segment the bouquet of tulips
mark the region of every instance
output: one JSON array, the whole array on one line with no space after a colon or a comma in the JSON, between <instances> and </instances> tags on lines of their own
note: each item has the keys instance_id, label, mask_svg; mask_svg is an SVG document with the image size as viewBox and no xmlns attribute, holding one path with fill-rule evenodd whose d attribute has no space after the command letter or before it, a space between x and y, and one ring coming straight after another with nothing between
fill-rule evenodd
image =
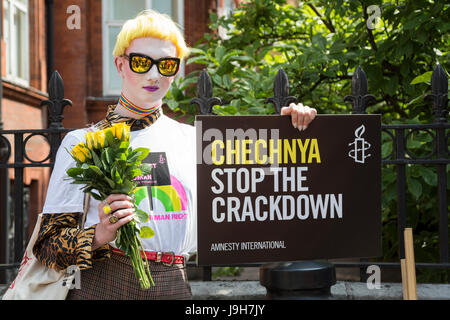
<instances>
[{"instance_id":1,"label":"bouquet of tulips","mask_svg":"<svg viewBox=\"0 0 450 320\"><path fill-rule=\"evenodd\" d=\"M76 162L76 166L67 170L68 175L73 184L83 184L82 190L98 200L103 201L110 194L120 193L129 195L133 200L137 184L133 179L138 176L150 174L151 169L149 165L140 162L150 153L148 148L130 148L130 127L124 123L117 123L106 129L85 133L86 142L80 142L69 151L72 157ZM134 205L136 214L133 220L119 228L115 243L131 260L135 275L143 289L147 289L154 283L150 273L148 261L145 256L141 257L142 244L139 238L151 238L155 233L150 227L139 225L149 220L149 216L146 212L139 209Z\"/></svg>"}]
</instances>

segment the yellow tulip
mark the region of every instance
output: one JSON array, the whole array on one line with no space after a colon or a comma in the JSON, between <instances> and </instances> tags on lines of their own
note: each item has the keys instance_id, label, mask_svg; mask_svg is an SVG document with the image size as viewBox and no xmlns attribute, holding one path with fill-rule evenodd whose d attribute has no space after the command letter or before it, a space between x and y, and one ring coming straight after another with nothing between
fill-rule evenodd
<instances>
[{"instance_id":1,"label":"yellow tulip","mask_svg":"<svg viewBox=\"0 0 450 320\"><path fill-rule=\"evenodd\" d=\"M115 123L113 124L112 124L111 128L114 136L120 140L122 135L122 131L121 128L120 123Z\"/></svg>"},{"instance_id":2,"label":"yellow tulip","mask_svg":"<svg viewBox=\"0 0 450 320\"><path fill-rule=\"evenodd\" d=\"M128 139L130 128L125 122L119 122L121 123L116 123L112 124L112 129L113 127L115 137L116 137L120 140L124 141Z\"/></svg>"},{"instance_id":3,"label":"yellow tulip","mask_svg":"<svg viewBox=\"0 0 450 320\"><path fill-rule=\"evenodd\" d=\"M71 153L77 160L81 162L85 162L87 157L87 154L82 151L82 147L78 144L72 149Z\"/></svg>"},{"instance_id":4,"label":"yellow tulip","mask_svg":"<svg viewBox=\"0 0 450 320\"><path fill-rule=\"evenodd\" d=\"M75 159L76 159L81 162L84 162L85 161L85 157L84 154L77 152L73 150L72 149L71 153Z\"/></svg>"},{"instance_id":5,"label":"yellow tulip","mask_svg":"<svg viewBox=\"0 0 450 320\"><path fill-rule=\"evenodd\" d=\"M81 152L83 152L87 158L92 158L92 156L89 149L88 149L86 145L82 144L81 146L80 144L80 148Z\"/></svg>"},{"instance_id":6,"label":"yellow tulip","mask_svg":"<svg viewBox=\"0 0 450 320\"><path fill-rule=\"evenodd\" d=\"M125 125L124 128L124 135L123 139L124 141L129 140L130 136L130 127L129 125Z\"/></svg>"},{"instance_id":7,"label":"yellow tulip","mask_svg":"<svg viewBox=\"0 0 450 320\"><path fill-rule=\"evenodd\" d=\"M96 148L103 148L105 145L105 135L104 131L100 130L101 131L96 131L94 134L94 139Z\"/></svg>"},{"instance_id":8,"label":"yellow tulip","mask_svg":"<svg viewBox=\"0 0 450 320\"><path fill-rule=\"evenodd\" d=\"M85 135L86 141L86 145L88 149L93 150L94 148L94 133L92 132L87 132Z\"/></svg>"},{"instance_id":9,"label":"yellow tulip","mask_svg":"<svg viewBox=\"0 0 450 320\"><path fill-rule=\"evenodd\" d=\"M79 152L83 153L86 158L90 158L92 157L90 152L86 145L84 143L80 142L74 147L77 148L77 152Z\"/></svg>"}]
</instances>

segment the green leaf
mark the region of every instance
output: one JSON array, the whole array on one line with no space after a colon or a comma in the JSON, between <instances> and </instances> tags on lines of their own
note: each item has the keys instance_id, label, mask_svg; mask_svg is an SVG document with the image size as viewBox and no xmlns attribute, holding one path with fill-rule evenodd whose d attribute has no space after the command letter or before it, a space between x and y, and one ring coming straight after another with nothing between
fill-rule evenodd
<instances>
[{"instance_id":1,"label":"green leaf","mask_svg":"<svg viewBox=\"0 0 450 320\"><path fill-rule=\"evenodd\" d=\"M155 234L155 232L150 227L146 226L142 226L140 230L139 235L142 238L150 238L154 236Z\"/></svg>"},{"instance_id":2,"label":"green leaf","mask_svg":"<svg viewBox=\"0 0 450 320\"><path fill-rule=\"evenodd\" d=\"M107 182L109 186L113 189L115 188L115 182L109 178L105 176L104 177L105 181Z\"/></svg>"},{"instance_id":3,"label":"green leaf","mask_svg":"<svg viewBox=\"0 0 450 320\"><path fill-rule=\"evenodd\" d=\"M417 180L412 178L408 178L407 180L408 184L408 189L415 198L416 200L421 196L422 192L422 187L421 183Z\"/></svg>"},{"instance_id":4,"label":"green leaf","mask_svg":"<svg viewBox=\"0 0 450 320\"><path fill-rule=\"evenodd\" d=\"M109 147L103 150L105 151L101 153L103 157L103 153L105 154L105 158L107 163L110 164L112 163L114 158L114 154L112 148Z\"/></svg>"},{"instance_id":5,"label":"green leaf","mask_svg":"<svg viewBox=\"0 0 450 320\"><path fill-rule=\"evenodd\" d=\"M144 223L148 221L149 219L149 214L144 211L140 209L137 209L135 210L137 219L140 223Z\"/></svg>"},{"instance_id":6,"label":"green leaf","mask_svg":"<svg viewBox=\"0 0 450 320\"><path fill-rule=\"evenodd\" d=\"M406 103L405 108L416 103L421 102L422 102L425 95L421 95L413 99L407 104Z\"/></svg>"},{"instance_id":7,"label":"green leaf","mask_svg":"<svg viewBox=\"0 0 450 320\"><path fill-rule=\"evenodd\" d=\"M101 161L96 153L97 152L93 150L91 153L94 163L97 167L102 168L103 168L102 162Z\"/></svg>"},{"instance_id":8,"label":"green leaf","mask_svg":"<svg viewBox=\"0 0 450 320\"><path fill-rule=\"evenodd\" d=\"M120 188L120 192L125 194L129 194L132 190L134 188L134 184L130 181L128 180L124 180L121 187Z\"/></svg>"},{"instance_id":9,"label":"green leaf","mask_svg":"<svg viewBox=\"0 0 450 320\"><path fill-rule=\"evenodd\" d=\"M151 168L150 164L145 163L141 163L139 167L139 168L141 171L141 175L147 175L152 173L152 166Z\"/></svg>"},{"instance_id":10,"label":"green leaf","mask_svg":"<svg viewBox=\"0 0 450 320\"><path fill-rule=\"evenodd\" d=\"M382 144L382 157L384 158L388 156L392 151L392 142L389 141Z\"/></svg>"},{"instance_id":11,"label":"green leaf","mask_svg":"<svg viewBox=\"0 0 450 320\"><path fill-rule=\"evenodd\" d=\"M115 139L111 131L109 130L107 130L105 134L105 138L108 144L108 146L111 146L115 144Z\"/></svg>"},{"instance_id":12,"label":"green leaf","mask_svg":"<svg viewBox=\"0 0 450 320\"><path fill-rule=\"evenodd\" d=\"M416 77L412 80L410 84L427 83L428 85L431 81L431 79L432 71L428 71L430 72L425 72L425 73Z\"/></svg>"},{"instance_id":13,"label":"green leaf","mask_svg":"<svg viewBox=\"0 0 450 320\"><path fill-rule=\"evenodd\" d=\"M437 174L431 169L427 167L422 166L418 166L421 176L424 179L425 183L429 185L430 186L436 186L437 184Z\"/></svg>"},{"instance_id":14,"label":"green leaf","mask_svg":"<svg viewBox=\"0 0 450 320\"><path fill-rule=\"evenodd\" d=\"M98 194L92 191L90 191L89 194L96 200L101 201L103 200L101 196Z\"/></svg>"},{"instance_id":15,"label":"green leaf","mask_svg":"<svg viewBox=\"0 0 450 320\"><path fill-rule=\"evenodd\" d=\"M71 177L73 177L73 178L81 174L84 170L82 168L78 168L74 167L75 168L71 168L67 170L67 174Z\"/></svg>"},{"instance_id":16,"label":"green leaf","mask_svg":"<svg viewBox=\"0 0 450 320\"><path fill-rule=\"evenodd\" d=\"M225 88L230 89L231 87L232 81L229 75L227 74L223 76L223 83L225 87Z\"/></svg>"},{"instance_id":17,"label":"green leaf","mask_svg":"<svg viewBox=\"0 0 450 320\"><path fill-rule=\"evenodd\" d=\"M94 172L99 175L102 176L103 174L103 173L97 166L91 165L89 168Z\"/></svg>"},{"instance_id":18,"label":"green leaf","mask_svg":"<svg viewBox=\"0 0 450 320\"><path fill-rule=\"evenodd\" d=\"M138 162L141 161L147 157L150 150L147 148L137 148L133 150L132 154L130 154L127 160L128 163Z\"/></svg>"},{"instance_id":19,"label":"green leaf","mask_svg":"<svg viewBox=\"0 0 450 320\"><path fill-rule=\"evenodd\" d=\"M130 142L128 141L122 141L120 144L119 148L122 149L126 149L126 151L129 147Z\"/></svg>"},{"instance_id":20,"label":"green leaf","mask_svg":"<svg viewBox=\"0 0 450 320\"><path fill-rule=\"evenodd\" d=\"M221 61L226 51L226 48L222 46L220 46L220 45L216 47L215 52L215 56L216 60L220 63L219 64L223 61Z\"/></svg>"}]
</instances>

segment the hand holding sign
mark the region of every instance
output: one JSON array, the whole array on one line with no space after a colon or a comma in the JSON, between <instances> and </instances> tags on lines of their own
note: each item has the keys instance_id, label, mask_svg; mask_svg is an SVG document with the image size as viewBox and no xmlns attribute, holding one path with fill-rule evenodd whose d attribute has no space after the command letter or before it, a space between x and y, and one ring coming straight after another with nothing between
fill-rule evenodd
<instances>
[{"instance_id":1,"label":"hand holding sign","mask_svg":"<svg viewBox=\"0 0 450 320\"><path fill-rule=\"evenodd\" d=\"M287 107L281 108L280 115L291 115L292 125L297 128L301 131L305 130L317 114L316 109L305 106L301 103L297 104L292 103Z\"/></svg>"}]
</instances>

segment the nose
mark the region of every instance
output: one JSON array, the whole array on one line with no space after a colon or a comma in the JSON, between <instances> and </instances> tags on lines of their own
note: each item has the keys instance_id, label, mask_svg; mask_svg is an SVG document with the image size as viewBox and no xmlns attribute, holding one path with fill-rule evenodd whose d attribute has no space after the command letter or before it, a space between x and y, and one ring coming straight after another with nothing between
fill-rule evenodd
<instances>
[{"instance_id":1,"label":"nose","mask_svg":"<svg viewBox=\"0 0 450 320\"><path fill-rule=\"evenodd\" d=\"M156 64L155 66L154 64L146 74L146 78L148 81L152 81L157 82L159 80L160 76L159 72L158 72Z\"/></svg>"}]
</instances>

